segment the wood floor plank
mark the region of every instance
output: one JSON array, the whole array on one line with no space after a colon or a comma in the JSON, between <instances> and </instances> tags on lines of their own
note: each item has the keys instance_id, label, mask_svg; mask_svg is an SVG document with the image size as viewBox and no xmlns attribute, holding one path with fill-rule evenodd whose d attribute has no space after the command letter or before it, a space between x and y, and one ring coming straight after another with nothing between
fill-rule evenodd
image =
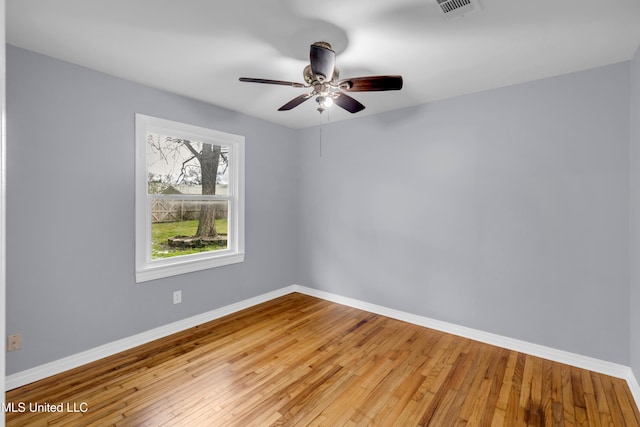
<instances>
[{"instance_id":1,"label":"wood floor plank","mask_svg":"<svg viewBox=\"0 0 640 427\"><path fill-rule=\"evenodd\" d=\"M562 367L560 364L549 361L545 361L545 364L550 367L551 373L551 388L548 396L551 400L551 426L556 427L565 427L565 421L563 415L564 410L562 388Z\"/></svg>"},{"instance_id":2,"label":"wood floor plank","mask_svg":"<svg viewBox=\"0 0 640 427\"><path fill-rule=\"evenodd\" d=\"M571 367L563 364L561 367L562 382L563 410L564 421L566 427L572 427L576 426L576 408L574 404L571 371Z\"/></svg>"},{"instance_id":3,"label":"wood floor plank","mask_svg":"<svg viewBox=\"0 0 640 427\"><path fill-rule=\"evenodd\" d=\"M492 425L505 425L507 416L506 412L509 404L509 399L511 394L511 390L513 386L513 381L518 355L516 352L510 352L507 363L502 383L496 403L492 420Z\"/></svg>"},{"instance_id":4,"label":"wood floor plank","mask_svg":"<svg viewBox=\"0 0 640 427\"><path fill-rule=\"evenodd\" d=\"M625 381L436 331L304 295L293 293L110 357L8 392L6 401L18 404L86 404L86 412L17 411L6 413L7 426L239 426L427 426L438 427L589 426L640 427L640 414Z\"/></svg>"},{"instance_id":5,"label":"wood floor plank","mask_svg":"<svg viewBox=\"0 0 640 427\"><path fill-rule=\"evenodd\" d=\"M497 408L499 396L507 368L509 351L505 349L495 348L498 352L497 356L490 359L490 364L485 376L486 379L492 379L491 383L482 417L479 425L482 427L490 427Z\"/></svg>"}]
</instances>

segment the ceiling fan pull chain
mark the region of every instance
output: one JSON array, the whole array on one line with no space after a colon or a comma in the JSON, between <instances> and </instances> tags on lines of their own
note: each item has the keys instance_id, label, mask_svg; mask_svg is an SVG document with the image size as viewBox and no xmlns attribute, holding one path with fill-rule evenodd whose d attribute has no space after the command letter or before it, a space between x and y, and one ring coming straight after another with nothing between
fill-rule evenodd
<instances>
[{"instance_id":1,"label":"ceiling fan pull chain","mask_svg":"<svg viewBox=\"0 0 640 427\"><path fill-rule=\"evenodd\" d=\"M322 158L322 130L323 128L322 115L320 115L320 119L319 136L319 157Z\"/></svg>"}]
</instances>

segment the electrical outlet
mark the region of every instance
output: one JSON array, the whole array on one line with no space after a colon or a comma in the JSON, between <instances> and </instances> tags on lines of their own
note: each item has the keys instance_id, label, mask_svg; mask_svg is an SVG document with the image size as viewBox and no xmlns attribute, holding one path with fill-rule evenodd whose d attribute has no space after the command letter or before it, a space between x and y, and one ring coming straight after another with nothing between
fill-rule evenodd
<instances>
[{"instance_id":1,"label":"electrical outlet","mask_svg":"<svg viewBox=\"0 0 640 427\"><path fill-rule=\"evenodd\" d=\"M181 290L177 290L179 291L174 291L173 296L173 304L177 304L181 303L182 298L181 295Z\"/></svg>"},{"instance_id":2,"label":"electrical outlet","mask_svg":"<svg viewBox=\"0 0 640 427\"><path fill-rule=\"evenodd\" d=\"M7 349L7 351L12 351L19 350L21 347L21 340L22 338L20 333L16 333L8 336Z\"/></svg>"}]
</instances>

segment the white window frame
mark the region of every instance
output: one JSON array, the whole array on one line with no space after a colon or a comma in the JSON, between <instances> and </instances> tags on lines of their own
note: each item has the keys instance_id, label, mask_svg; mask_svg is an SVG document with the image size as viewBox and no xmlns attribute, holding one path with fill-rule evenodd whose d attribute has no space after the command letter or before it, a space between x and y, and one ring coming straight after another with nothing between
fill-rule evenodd
<instances>
[{"instance_id":1,"label":"white window frame","mask_svg":"<svg viewBox=\"0 0 640 427\"><path fill-rule=\"evenodd\" d=\"M135 233L136 243L135 247L136 283L237 263L244 262L244 136L236 135L215 130L139 114L135 114L136 136L136 189L135 208L136 228ZM151 201L159 195L148 195L147 158L147 133L169 135L216 145L224 145L229 147L230 166L229 171L229 196L212 196L216 199L228 201L228 245L226 249L153 260L151 258ZM191 198L201 200L201 196L184 196L185 200Z\"/></svg>"}]
</instances>

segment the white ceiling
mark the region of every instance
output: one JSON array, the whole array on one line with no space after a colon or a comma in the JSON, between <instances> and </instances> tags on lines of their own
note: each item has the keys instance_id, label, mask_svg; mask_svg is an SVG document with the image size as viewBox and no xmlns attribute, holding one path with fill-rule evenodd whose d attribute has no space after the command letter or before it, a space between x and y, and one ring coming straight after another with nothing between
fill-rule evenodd
<instances>
[{"instance_id":1,"label":"white ceiling","mask_svg":"<svg viewBox=\"0 0 640 427\"><path fill-rule=\"evenodd\" d=\"M7 0L7 43L130 80L211 103L292 128L312 126L327 120L335 121L425 103L435 100L623 61L631 59L640 42L640 0L479 0L483 9L458 19L445 19L433 0L327 0L316 2L305 0L240 0L234 1L190 0ZM239 82L238 77L254 77L303 82L302 71L308 62L309 44L320 40L330 42L338 52L336 63L342 77L385 74L402 74L405 88L397 92L355 93L351 94L368 108L354 115L335 107L321 117L311 100L290 111L278 112L279 107L306 90L289 87Z\"/></svg>"}]
</instances>

